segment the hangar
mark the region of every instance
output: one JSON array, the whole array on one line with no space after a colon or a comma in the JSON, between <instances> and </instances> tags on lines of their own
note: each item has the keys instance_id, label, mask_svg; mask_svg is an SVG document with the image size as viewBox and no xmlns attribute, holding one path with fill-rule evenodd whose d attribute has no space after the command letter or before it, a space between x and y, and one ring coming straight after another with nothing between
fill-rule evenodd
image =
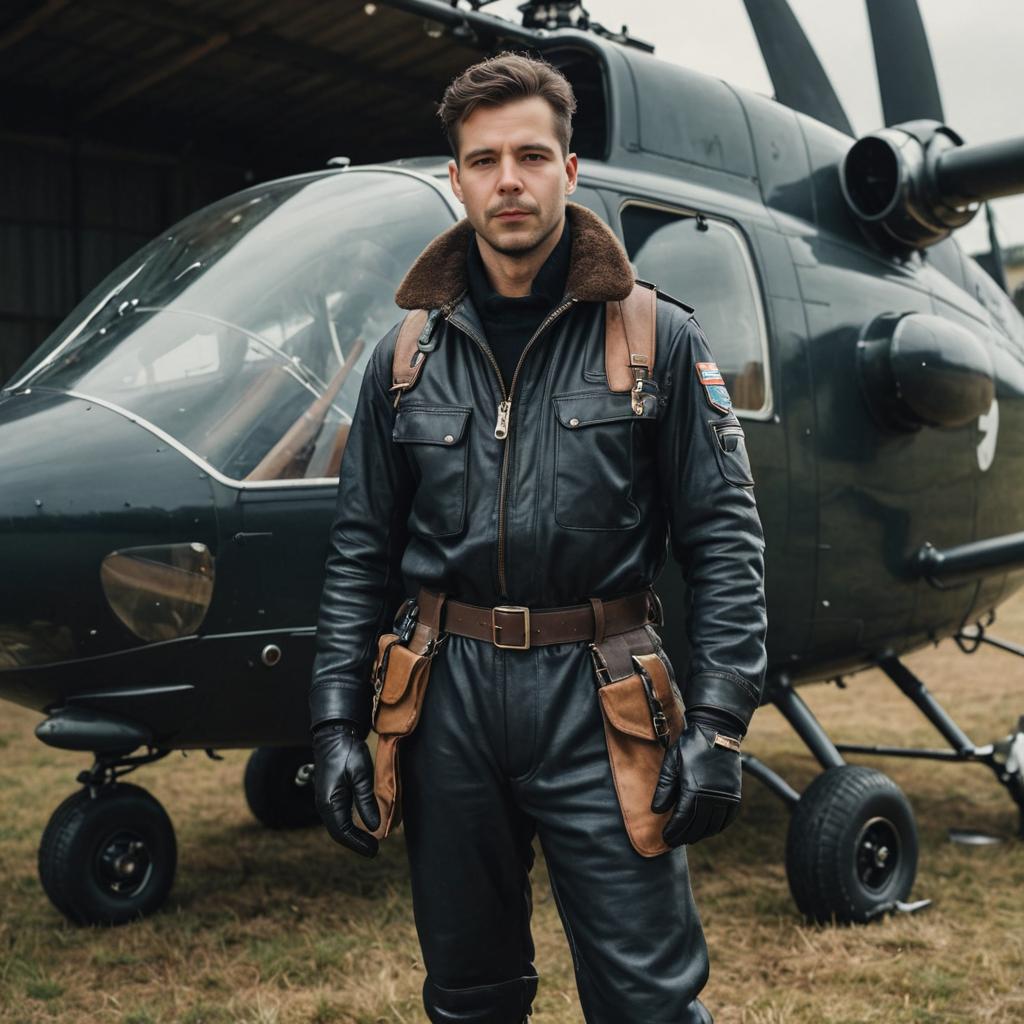
<instances>
[{"instance_id":1,"label":"hangar","mask_svg":"<svg viewBox=\"0 0 1024 1024\"><path fill-rule=\"evenodd\" d=\"M346 156L354 163L448 152L434 106L446 82L488 48L527 40L514 24L493 18L495 37L484 41L460 26L461 15L452 10L448 31L394 0L388 6L356 0L145 0L10 0L0 15L0 49L3 115L0 125L0 324L0 382L6 381L70 310L120 261L187 213L253 182L323 167L331 157Z\"/></svg>"}]
</instances>

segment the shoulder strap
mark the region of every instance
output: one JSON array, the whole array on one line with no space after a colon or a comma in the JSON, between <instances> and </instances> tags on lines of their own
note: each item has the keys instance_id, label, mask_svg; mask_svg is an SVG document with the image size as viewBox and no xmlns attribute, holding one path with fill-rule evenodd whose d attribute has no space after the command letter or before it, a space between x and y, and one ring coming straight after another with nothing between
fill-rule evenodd
<instances>
[{"instance_id":1,"label":"shoulder strap","mask_svg":"<svg viewBox=\"0 0 1024 1024\"><path fill-rule=\"evenodd\" d=\"M396 408L403 392L414 385L425 361L426 353L419 348L419 339L427 324L429 313L424 309L416 309L407 313L401 324L395 347L392 368L392 383L391 390L395 392L394 404Z\"/></svg>"},{"instance_id":2,"label":"shoulder strap","mask_svg":"<svg viewBox=\"0 0 1024 1024\"><path fill-rule=\"evenodd\" d=\"M657 290L637 282L628 297L606 302L605 367L609 390L620 392L638 390L637 384L653 372L656 354L656 314ZM403 392L414 386L425 361L426 353L419 345L419 339L428 326L428 310L416 309L407 313L400 327L393 358L391 390L396 391L394 403L396 407Z\"/></svg>"},{"instance_id":3,"label":"shoulder strap","mask_svg":"<svg viewBox=\"0 0 1024 1024\"><path fill-rule=\"evenodd\" d=\"M641 382L653 372L656 353L656 314L657 290L637 282L625 300L606 302L605 357L605 368L609 389L613 391L643 391ZM639 409L634 399L634 411L642 412L642 404Z\"/></svg>"}]
</instances>

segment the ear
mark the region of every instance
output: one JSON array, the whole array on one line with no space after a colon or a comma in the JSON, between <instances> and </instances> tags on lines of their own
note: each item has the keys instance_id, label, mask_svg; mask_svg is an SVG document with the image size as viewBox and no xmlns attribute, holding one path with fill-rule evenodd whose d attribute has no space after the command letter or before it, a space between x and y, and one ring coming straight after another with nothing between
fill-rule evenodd
<instances>
[{"instance_id":1,"label":"ear","mask_svg":"<svg viewBox=\"0 0 1024 1024\"><path fill-rule=\"evenodd\" d=\"M458 166L454 160L449 160L448 164L448 168L450 183L453 191L460 203L464 203L459 176Z\"/></svg>"},{"instance_id":2,"label":"ear","mask_svg":"<svg viewBox=\"0 0 1024 1024\"><path fill-rule=\"evenodd\" d=\"M578 171L578 159L576 153L570 153L567 159L565 167L567 180L566 195L571 194L576 190Z\"/></svg>"}]
</instances>

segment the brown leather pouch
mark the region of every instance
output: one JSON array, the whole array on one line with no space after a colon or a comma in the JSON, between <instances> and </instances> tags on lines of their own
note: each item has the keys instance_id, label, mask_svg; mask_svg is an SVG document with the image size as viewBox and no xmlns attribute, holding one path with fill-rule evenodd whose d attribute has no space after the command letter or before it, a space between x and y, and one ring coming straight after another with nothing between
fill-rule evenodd
<instances>
[{"instance_id":1,"label":"brown leather pouch","mask_svg":"<svg viewBox=\"0 0 1024 1024\"><path fill-rule=\"evenodd\" d=\"M671 665L652 626L647 626L591 645L597 670L598 690L612 775L626 830L633 848L643 856L651 857L670 850L660 834L673 811L655 814L650 808L666 749L680 734L684 726L682 698L676 685Z\"/></svg>"},{"instance_id":2,"label":"brown leather pouch","mask_svg":"<svg viewBox=\"0 0 1024 1024\"><path fill-rule=\"evenodd\" d=\"M372 725L379 738L374 761L374 788L380 814L380 826L371 833L379 839L386 838L401 821L401 786L399 768L399 744L402 738L412 732L418 720L423 703L432 659L443 641L429 625L419 622L407 646L400 643L397 634L389 631L378 638L378 649L371 674L376 699Z\"/></svg>"}]
</instances>

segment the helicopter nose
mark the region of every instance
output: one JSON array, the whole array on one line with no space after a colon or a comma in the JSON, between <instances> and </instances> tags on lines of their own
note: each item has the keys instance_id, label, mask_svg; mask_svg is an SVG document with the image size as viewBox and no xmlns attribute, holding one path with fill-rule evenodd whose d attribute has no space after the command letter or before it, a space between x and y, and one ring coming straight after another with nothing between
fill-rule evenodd
<instances>
[{"instance_id":1,"label":"helicopter nose","mask_svg":"<svg viewBox=\"0 0 1024 1024\"><path fill-rule=\"evenodd\" d=\"M152 606L180 598L178 576L161 571L159 551L191 549L196 562L203 550L212 572L212 553L217 547L211 483L199 466L143 426L103 404L60 391L27 389L0 394L0 696L4 696L4 675L45 665L113 653L142 645L149 639L130 616L149 621ZM134 556L140 549L154 554L155 570L145 573L139 568L148 561ZM25 694L14 694L14 698L29 704Z\"/></svg>"}]
</instances>

